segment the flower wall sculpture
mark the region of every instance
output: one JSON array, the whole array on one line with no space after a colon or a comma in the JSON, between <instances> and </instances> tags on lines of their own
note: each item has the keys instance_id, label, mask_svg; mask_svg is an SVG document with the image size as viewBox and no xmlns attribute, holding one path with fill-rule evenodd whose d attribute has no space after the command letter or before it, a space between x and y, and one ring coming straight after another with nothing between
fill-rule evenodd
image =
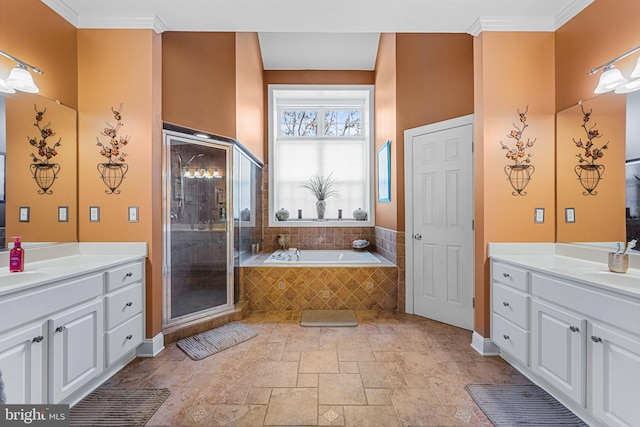
<instances>
[{"instance_id":1,"label":"flower wall sculpture","mask_svg":"<svg viewBox=\"0 0 640 427\"><path fill-rule=\"evenodd\" d=\"M533 154L527 152L527 148L532 148L537 139L533 139L527 138L525 143L523 135L528 126L526 122L527 120L526 116L529 107L527 106L524 112L517 110L519 117L520 125L513 123L513 128L507 136L515 141L513 148L511 148L500 140L501 148L507 151L506 157L514 162L514 164L505 166L504 170L513 189L512 195L516 196L520 195L524 197L527 193L523 191L528 184L536 168L531 163L531 158Z\"/></svg>"},{"instance_id":2,"label":"flower wall sculpture","mask_svg":"<svg viewBox=\"0 0 640 427\"><path fill-rule=\"evenodd\" d=\"M596 122L590 127L586 126L590 121L593 110L585 111L582 102L579 102L583 116L583 121L581 125L586 135L586 142L580 138L577 140L573 138L574 144L582 151L575 156L579 158L579 164L575 166L574 170L577 175L580 182L584 189L583 195L597 195L596 187L604 174L605 166L594 162L604 156L603 150L608 148L609 140L599 148L595 146L594 141L602 136L596 128Z\"/></svg>"},{"instance_id":3,"label":"flower wall sculpture","mask_svg":"<svg viewBox=\"0 0 640 427\"><path fill-rule=\"evenodd\" d=\"M123 147L127 145L129 141L129 136L119 136L118 133L123 125L121 113L123 109L122 102L118 110L111 109L113 116L116 121L116 125L114 126L106 122L107 127L101 132L101 135L108 137L109 141L105 143L101 142L99 137L97 137L97 144L100 148L99 153L104 157L108 159L108 162L98 163L97 167L103 181L109 189L104 191L108 194L120 194L118 188L121 184L128 170L128 165L124 162L127 154L123 152Z\"/></svg>"},{"instance_id":4,"label":"flower wall sculpture","mask_svg":"<svg viewBox=\"0 0 640 427\"><path fill-rule=\"evenodd\" d=\"M50 189L58 175L60 169L60 165L56 163L50 163L49 161L58 154L56 148L61 146L61 137L54 143L50 143L47 139L57 135L50 126L50 122L46 124L42 125L46 108L40 112L34 103L34 109L36 113L34 126L39 130L39 136L31 138L27 137L30 144L37 149L37 153L31 153L32 161L30 168L33 177L40 189L38 194L50 194L54 193Z\"/></svg>"}]
</instances>

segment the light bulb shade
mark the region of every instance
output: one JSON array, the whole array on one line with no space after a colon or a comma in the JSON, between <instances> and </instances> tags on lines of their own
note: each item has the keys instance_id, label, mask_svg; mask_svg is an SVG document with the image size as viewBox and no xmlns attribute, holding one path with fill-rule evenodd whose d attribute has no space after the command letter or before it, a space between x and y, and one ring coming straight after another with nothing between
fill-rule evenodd
<instances>
[{"instance_id":1,"label":"light bulb shade","mask_svg":"<svg viewBox=\"0 0 640 427\"><path fill-rule=\"evenodd\" d=\"M1 79L0 80L0 93L8 93L10 94L15 93L15 89L14 89L6 84L5 80Z\"/></svg>"},{"instance_id":2,"label":"light bulb shade","mask_svg":"<svg viewBox=\"0 0 640 427\"><path fill-rule=\"evenodd\" d=\"M622 86L628 83L628 81L622 74L619 70L611 66L610 68L603 72L599 80L598 85L594 91L594 93L599 94L608 92L616 89L617 87Z\"/></svg>"},{"instance_id":3,"label":"light bulb shade","mask_svg":"<svg viewBox=\"0 0 640 427\"><path fill-rule=\"evenodd\" d=\"M624 85L620 86L615 89L615 93L620 94L624 94L634 92L640 90L640 77L639 79L633 80L630 82Z\"/></svg>"},{"instance_id":4,"label":"light bulb shade","mask_svg":"<svg viewBox=\"0 0 640 427\"><path fill-rule=\"evenodd\" d=\"M9 86L17 90L30 93L38 93L39 91L38 87L36 86L30 73L24 66L19 64L12 69L9 76L6 81Z\"/></svg>"},{"instance_id":5,"label":"light bulb shade","mask_svg":"<svg viewBox=\"0 0 640 427\"><path fill-rule=\"evenodd\" d=\"M637 61L636 66L630 75L631 78L634 79L639 79L640 77L640 56Z\"/></svg>"}]
</instances>

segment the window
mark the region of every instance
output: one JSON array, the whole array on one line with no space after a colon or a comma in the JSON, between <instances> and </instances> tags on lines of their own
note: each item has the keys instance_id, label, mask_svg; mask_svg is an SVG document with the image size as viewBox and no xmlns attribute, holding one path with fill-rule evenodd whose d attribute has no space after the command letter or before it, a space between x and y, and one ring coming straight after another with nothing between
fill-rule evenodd
<instances>
[{"instance_id":1,"label":"window","mask_svg":"<svg viewBox=\"0 0 640 427\"><path fill-rule=\"evenodd\" d=\"M269 171L270 175L269 194L270 226L360 226L373 224L372 153L372 108L373 86L301 86L269 85ZM313 175L333 178L338 196L326 198L326 212L323 221L318 220L316 209L316 197L303 187ZM360 207L369 213L368 220L355 222L351 213ZM282 207L290 212L289 221L278 221L274 213ZM302 217L298 219L299 211Z\"/></svg>"}]
</instances>

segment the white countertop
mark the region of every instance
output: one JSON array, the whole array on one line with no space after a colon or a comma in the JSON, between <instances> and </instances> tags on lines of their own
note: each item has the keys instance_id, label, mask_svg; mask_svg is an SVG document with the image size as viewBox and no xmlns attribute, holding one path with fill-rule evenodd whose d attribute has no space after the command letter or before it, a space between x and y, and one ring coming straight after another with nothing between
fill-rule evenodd
<instances>
[{"instance_id":1,"label":"white countertop","mask_svg":"<svg viewBox=\"0 0 640 427\"><path fill-rule=\"evenodd\" d=\"M640 298L640 269L630 267L626 273L614 273L609 271L607 264L607 259L609 248L586 247L581 245L537 243L489 243L489 257L494 260L506 262L539 272L579 282L587 285L633 297ZM636 266L640 257L639 253L630 254L630 266Z\"/></svg>"},{"instance_id":2,"label":"white countertop","mask_svg":"<svg viewBox=\"0 0 640 427\"><path fill-rule=\"evenodd\" d=\"M69 243L40 247L25 248L25 267L23 272L9 272L8 263L8 251L0 253L0 296L47 284L75 276L89 273L111 267L119 264L138 260L147 256L147 244L143 242L110 242L106 243Z\"/></svg>"}]
</instances>

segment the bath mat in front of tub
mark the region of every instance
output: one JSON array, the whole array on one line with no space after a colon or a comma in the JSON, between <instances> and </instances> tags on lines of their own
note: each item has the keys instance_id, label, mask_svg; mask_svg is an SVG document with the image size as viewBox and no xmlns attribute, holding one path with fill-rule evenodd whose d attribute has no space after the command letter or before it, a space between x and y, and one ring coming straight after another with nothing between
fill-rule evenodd
<instances>
[{"instance_id":1,"label":"bath mat in front of tub","mask_svg":"<svg viewBox=\"0 0 640 427\"><path fill-rule=\"evenodd\" d=\"M181 349L193 360L200 360L226 349L248 340L258 335L255 330L239 322L232 322L227 324L196 335L182 339L177 342L177 346Z\"/></svg>"},{"instance_id":2,"label":"bath mat in front of tub","mask_svg":"<svg viewBox=\"0 0 640 427\"><path fill-rule=\"evenodd\" d=\"M587 425L568 409L545 391L536 385L532 384L466 384L465 388L473 399L491 422L497 427L532 426L560 426L587 427Z\"/></svg>"},{"instance_id":3,"label":"bath mat in front of tub","mask_svg":"<svg viewBox=\"0 0 640 427\"><path fill-rule=\"evenodd\" d=\"M354 310L302 310L300 325L310 327L349 327L358 326L358 324Z\"/></svg>"}]
</instances>

